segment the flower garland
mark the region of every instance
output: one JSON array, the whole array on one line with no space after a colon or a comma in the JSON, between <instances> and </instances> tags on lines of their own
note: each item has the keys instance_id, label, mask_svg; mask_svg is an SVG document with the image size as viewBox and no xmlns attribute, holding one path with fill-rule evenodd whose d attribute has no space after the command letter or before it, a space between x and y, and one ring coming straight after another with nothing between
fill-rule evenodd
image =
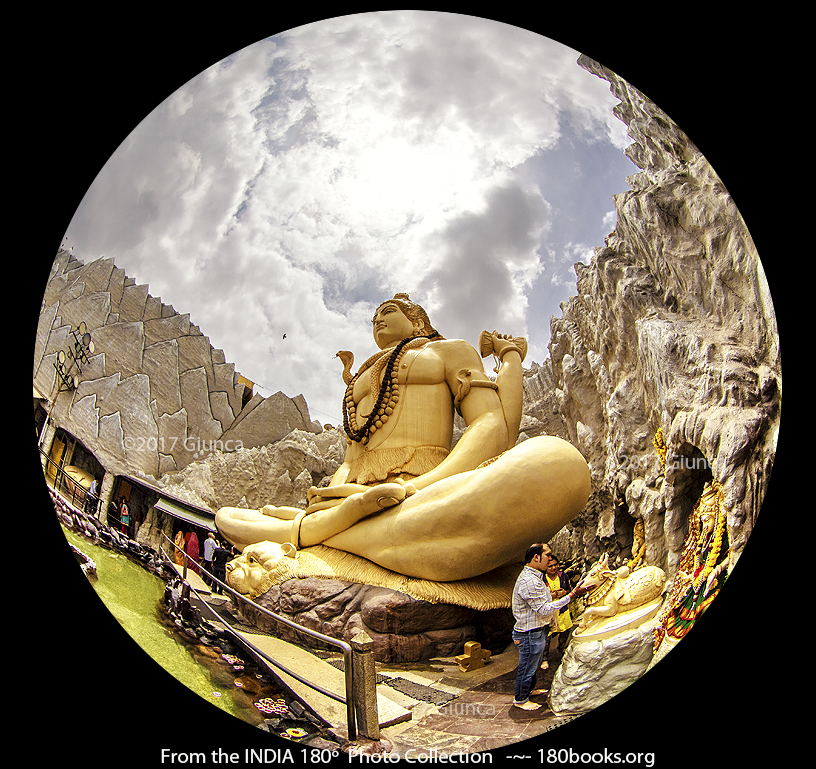
<instances>
[{"instance_id":1,"label":"flower garland","mask_svg":"<svg viewBox=\"0 0 816 769\"><path fill-rule=\"evenodd\" d=\"M664 439L662 427L659 427L656 432L655 436L653 440L653 444L658 454L662 466L665 470L668 448Z\"/></svg>"},{"instance_id":2,"label":"flower garland","mask_svg":"<svg viewBox=\"0 0 816 769\"><path fill-rule=\"evenodd\" d=\"M627 565L631 572L640 562L645 554L646 550L646 545L645 540L639 547L633 555L633 558L628 561Z\"/></svg>"},{"instance_id":3,"label":"flower garland","mask_svg":"<svg viewBox=\"0 0 816 769\"><path fill-rule=\"evenodd\" d=\"M630 571L634 571L644 557L646 552L645 528L644 519L640 518L636 521L634 529L632 558L626 564ZM635 547L639 539L641 544Z\"/></svg>"},{"instance_id":4,"label":"flower garland","mask_svg":"<svg viewBox=\"0 0 816 769\"><path fill-rule=\"evenodd\" d=\"M727 514L724 504L724 492L720 483L712 480L707 485L696 503L689 521L689 530L678 569L671 592L657 621L654 632L655 638L654 649L655 653L667 635L671 619L679 610L682 603L689 594L697 595L703 587L706 594L712 589L709 582L719 575L723 565L718 565L726 536ZM704 514L716 514L716 523L710 539L710 545L703 561L702 555L706 550L706 543L704 539L703 520ZM698 611L702 612L716 591L700 605ZM727 558L728 550L722 557Z\"/></svg>"}]
</instances>

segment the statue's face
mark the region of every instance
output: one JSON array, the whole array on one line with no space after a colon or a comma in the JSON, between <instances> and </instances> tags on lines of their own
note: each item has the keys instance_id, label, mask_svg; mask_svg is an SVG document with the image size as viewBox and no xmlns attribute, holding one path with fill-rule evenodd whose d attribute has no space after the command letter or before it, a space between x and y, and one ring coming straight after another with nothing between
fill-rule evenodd
<instances>
[{"instance_id":1,"label":"statue's face","mask_svg":"<svg viewBox=\"0 0 816 769\"><path fill-rule=\"evenodd\" d=\"M283 563L288 563L287 558L295 558L290 545L281 545L268 541L264 541L247 546L243 551L242 555L226 564L226 583L240 593L245 595L254 592L270 572L274 572Z\"/></svg>"},{"instance_id":2,"label":"statue's face","mask_svg":"<svg viewBox=\"0 0 816 769\"><path fill-rule=\"evenodd\" d=\"M386 302L380 306L372 319L374 340L380 349L385 349L415 334L415 329L412 322L401 309L398 304L391 302Z\"/></svg>"}]
</instances>

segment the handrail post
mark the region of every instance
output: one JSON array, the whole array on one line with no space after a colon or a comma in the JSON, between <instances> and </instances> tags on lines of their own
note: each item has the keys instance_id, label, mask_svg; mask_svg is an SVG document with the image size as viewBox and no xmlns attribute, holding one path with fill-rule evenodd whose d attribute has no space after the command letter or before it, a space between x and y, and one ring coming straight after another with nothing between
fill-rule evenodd
<instances>
[{"instance_id":1,"label":"handrail post","mask_svg":"<svg viewBox=\"0 0 816 769\"><path fill-rule=\"evenodd\" d=\"M352 673L354 705L356 716L357 731L363 736L372 740L379 740L380 736L376 684L376 669L373 651L374 643L370 636L362 630L351 639L350 644L352 648Z\"/></svg>"}]
</instances>

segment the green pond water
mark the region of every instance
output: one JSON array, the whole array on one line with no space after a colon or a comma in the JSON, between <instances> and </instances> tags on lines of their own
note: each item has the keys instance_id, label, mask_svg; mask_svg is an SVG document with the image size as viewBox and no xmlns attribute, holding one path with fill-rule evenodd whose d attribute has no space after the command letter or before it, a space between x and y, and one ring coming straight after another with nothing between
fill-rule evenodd
<instances>
[{"instance_id":1,"label":"green pond water","mask_svg":"<svg viewBox=\"0 0 816 769\"><path fill-rule=\"evenodd\" d=\"M234 677L224 671L228 669L227 663L213 665L221 682L216 684L209 669L195 660L191 652L191 645L182 641L180 636L162 623L158 611L165 589L164 581L128 559L125 555L97 546L78 534L63 527L66 539L94 561L96 565L98 578L90 581L98 596L113 616L124 629L153 660L175 678L208 702L238 718L251 721L258 717L258 710L238 707L234 701L235 691Z\"/></svg>"}]
</instances>

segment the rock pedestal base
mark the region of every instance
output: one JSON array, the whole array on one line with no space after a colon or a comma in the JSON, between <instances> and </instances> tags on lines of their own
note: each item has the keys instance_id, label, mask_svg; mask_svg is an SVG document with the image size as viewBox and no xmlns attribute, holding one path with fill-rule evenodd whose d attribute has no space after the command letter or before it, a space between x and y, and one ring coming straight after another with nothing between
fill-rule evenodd
<instances>
[{"instance_id":1,"label":"rock pedestal base","mask_svg":"<svg viewBox=\"0 0 816 769\"><path fill-rule=\"evenodd\" d=\"M439 657L447 657L463 653L465 642L476 641L494 654L500 653L510 642L513 619L510 609L477 610L449 604L437 604L415 599L396 590L337 580L310 577L290 580L273 587L254 601L260 605L305 627L347 642L363 629L374 642L374 658L381 662L414 662ZM336 649L274 620L251 606L241 602L240 613L248 623L284 639L312 648Z\"/></svg>"},{"instance_id":2,"label":"rock pedestal base","mask_svg":"<svg viewBox=\"0 0 816 769\"><path fill-rule=\"evenodd\" d=\"M654 639L654 622L648 622L635 629L626 631L607 639L577 643L570 643L552 682L549 703L551 710L558 715L585 713L608 701L638 679L646 670L652 660Z\"/></svg>"}]
</instances>

